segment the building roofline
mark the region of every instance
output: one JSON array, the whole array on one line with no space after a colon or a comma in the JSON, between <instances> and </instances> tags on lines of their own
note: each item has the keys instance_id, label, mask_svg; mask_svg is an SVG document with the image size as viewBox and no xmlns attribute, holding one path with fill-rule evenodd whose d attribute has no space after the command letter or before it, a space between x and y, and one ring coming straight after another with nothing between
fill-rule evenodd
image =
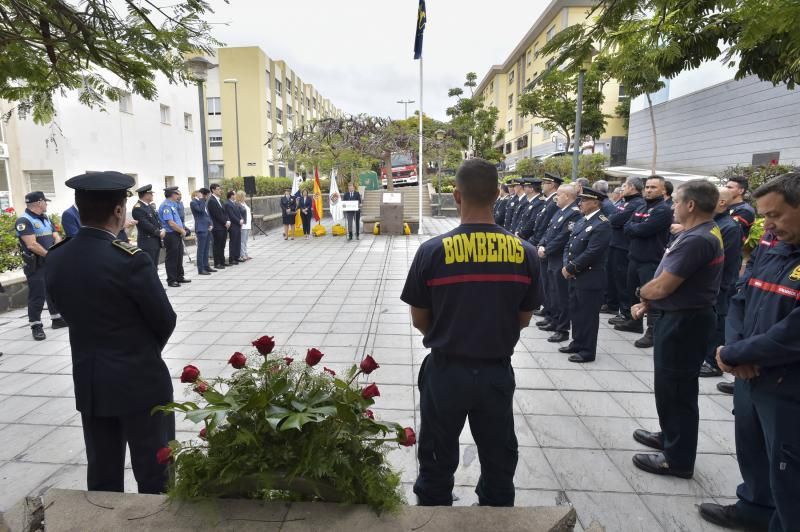
<instances>
[{"instance_id":1,"label":"building roofline","mask_svg":"<svg viewBox=\"0 0 800 532\"><path fill-rule=\"evenodd\" d=\"M536 37L545 30L547 25L554 16L563 8L576 7L583 7L590 8L598 5L598 0L552 0L521 40L508 56L502 64L497 64L492 66L478 85L475 90L475 94L481 94L495 73L505 71L520 55L525 50L535 41Z\"/></svg>"}]
</instances>

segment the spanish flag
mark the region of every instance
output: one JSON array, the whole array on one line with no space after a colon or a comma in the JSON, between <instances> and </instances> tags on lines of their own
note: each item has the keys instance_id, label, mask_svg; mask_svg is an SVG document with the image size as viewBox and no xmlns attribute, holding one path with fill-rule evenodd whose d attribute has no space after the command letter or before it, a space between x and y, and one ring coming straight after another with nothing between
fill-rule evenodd
<instances>
[{"instance_id":1,"label":"spanish flag","mask_svg":"<svg viewBox=\"0 0 800 532\"><path fill-rule=\"evenodd\" d=\"M323 203L320 184L318 170L315 166L315 171L313 191L313 212L314 218L318 224L321 220L323 215Z\"/></svg>"}]
</instances>

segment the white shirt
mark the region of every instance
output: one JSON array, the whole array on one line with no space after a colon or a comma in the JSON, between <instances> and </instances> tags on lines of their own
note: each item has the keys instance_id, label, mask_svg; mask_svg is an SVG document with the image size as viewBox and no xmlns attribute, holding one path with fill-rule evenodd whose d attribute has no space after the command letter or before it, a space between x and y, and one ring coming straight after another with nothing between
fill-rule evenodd
<instances>
[{"instance_id":1,"label":"white shirt","mask_svg":"<svg viewBox=\"0 0 800 532\"><path fill-rule=\"evenodd\" d=\"M245 218L245 222L242 226L242 229L247 229L247 230L251 229L252 225L252 216L251 211L249 207L246 203L242 203L239 205L242 205L245 209L246 213Z\"/></svg>"},{"instance_id":2,"label":"white shirt","mask_svg":"<svg viewBox=\"0 0 800 532\"><path fill-rule=\"evenodd\" d=\"M595 215L600 212L600 210L599 208L590 214L585 216L585 220L587 221L589 220Z\"/></svg>"}]
</instances>

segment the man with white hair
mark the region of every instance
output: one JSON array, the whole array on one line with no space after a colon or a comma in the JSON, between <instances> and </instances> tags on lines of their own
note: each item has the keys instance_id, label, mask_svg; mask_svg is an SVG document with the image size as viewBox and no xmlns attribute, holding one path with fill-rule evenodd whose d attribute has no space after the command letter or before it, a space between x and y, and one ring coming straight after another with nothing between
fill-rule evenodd
<instances>
[{"instance_id":1,"label":"man with white hair","mask_svg":"<svg viewBox=\"0 0 800 532\"><path fill-rule=\"evenodd\" d=\"M592 189L596 191L600 192L605 196L602 201L601 208L601 212L607 217L616 212L616 209L613 201L612 201L607 197L609 194L609 186L607 181L603 180L598 180L592 185Z\"/></svg>"}]
</instances>

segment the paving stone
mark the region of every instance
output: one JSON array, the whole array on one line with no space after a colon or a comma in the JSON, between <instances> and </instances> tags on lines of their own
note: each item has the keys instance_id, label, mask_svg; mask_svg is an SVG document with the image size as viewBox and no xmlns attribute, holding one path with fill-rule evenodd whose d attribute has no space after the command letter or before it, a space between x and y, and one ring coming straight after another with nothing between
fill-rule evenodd
<instances>
[{"instance_id":1,"label":"paving stone","mask_svg":"<svg viewBox=\"0 0 800 532\"><path fill-rule=\"evenodd\" d=\"M0 422L7 423L16 421L48 402L48 398L44 397L10 396L3 396L4 400L0 400Z\"/></svg>"},{"instance_id":2,"label":"paving stone","mask_svg":"<svg viewBox=\"0 0 800 532\"><path fill-rule=\"evenodd\" d=\"M564 489L575 490L628 492L635 491L603 450L567 449L551 449L542 449Z\"/></svg>"},{"instance_id":3,"label":"paving stone","mask_svg":"<svg viewBox=\"0 0 800 532\"><path fill-rule=\"evenodd\" d=\"M599 448L599 443L592 433L583 423L580 418L573 416L544 416L529 415L524 417L541 447L576 448L588 448L595 449Z\"/></svg>"},{"instance_id":4,"label":"paving stone","mask_svg":"<svg viewBox=\"0 0 800 532\"><path fill-rule=\"evenodd\" d=\"M596 523L600 526L599 530L609 531L642 532L653 532L663 530L645 504L636 494L568 491L567 494L577 512L580 523L585 529L590 528L592 524Z\"/></svg>"},{"instance_id":5,"label":"paving stone","mask_svg":"<svg viewBox=\"0 0 800 532\"><path fill-rule=\"evenodd\" d=\"M43 464L16 462L8 462L0 467L0 511L5 511L29 494L41 494L41 490L36 489L63 466L55 464Z\"/></svg>"},{"instance_id":6,"label":"paving stone","mask_svg":"<svg viewBox=\"0 0 800 532\"><path fill-rule=\"evenodd\" d=\"M623 417L631 417L628 413L609 393L605 392L566 391L561 394L563 397L577 414L583 416L600 416Z\"/></svg>"},{"instance_id":7,"label":"paving stone","mask_svg":"<svg viewBox=\"0 0 800 532\"><path fill-rule=\"evenodd\" d=\"M650 495L640 495L641 499L665 530L671 532L684 532L688 531L709 532L720 532L724 529L702 519L697 509L697 505L704 502L709 502L709 498L678 496Z\"/></svg>"},{"instance_id":8,"label":"paving stone","mask_svg":"<svg viewBox=\"0 0 800 532\"><path fill-rule=\"evenodd\" d=\"M515 412L526 414L561 415L574 415L574 412L568 403L558 391L532 390L526 390L516 390L514 396L515 408Z\"/></svg>"}]
</instances>

